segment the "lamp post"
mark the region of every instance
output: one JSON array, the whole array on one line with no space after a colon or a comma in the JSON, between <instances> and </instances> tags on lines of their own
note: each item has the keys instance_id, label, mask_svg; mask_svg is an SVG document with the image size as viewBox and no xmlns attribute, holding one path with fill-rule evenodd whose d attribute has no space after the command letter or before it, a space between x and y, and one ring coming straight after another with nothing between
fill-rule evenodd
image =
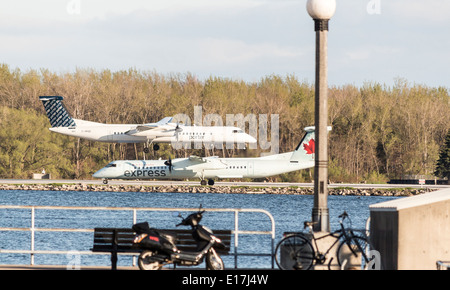
<instances>
[{"instance_id":1,"label":"lamp post","mask_svg":"<svg viewBox=\"0 0 450 290\"><path fill-rule=\"evenodd\" d=\"M307 10L309 14L313 19L315 24L316 40L316 65L315 88L315 136L316 140L315 157L314 190L314 204L312 212L312 221L315 223L313 227L314 231L330 232L329 219L329 212L327 204L328 191L327 187L328 179L328 132L327 128L328 116L328 107L327 94L328 90L327 75L327 47L328 25L329 20L334 15L336 8L336 0L307 0Z\"/></svg>"}]
</instances>

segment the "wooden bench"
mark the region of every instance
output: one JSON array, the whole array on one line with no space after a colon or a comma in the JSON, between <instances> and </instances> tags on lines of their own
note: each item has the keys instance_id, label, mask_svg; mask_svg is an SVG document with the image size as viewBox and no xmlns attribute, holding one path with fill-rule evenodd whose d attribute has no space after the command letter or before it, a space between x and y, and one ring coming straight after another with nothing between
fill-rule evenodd
<instances>
[{"instance_id":1,"label":"wooden bench","mask_svg":"<svg viewBox=\"0 0 450 290\"><path fill-rule=\"evenodd\" d=\"M138 254L143 250L133 243L136 233L130 228L94 228L94 238L93 247L90 251L97 252L107 252L111 253L111 269L116 271L117 267L118 253L134 253ZM176 245L179 250L184 251L196 251L197 242L192 237L192 230L184 229L164 229L164 231L172 232L177 235L177 241ZM215 236L222 240L223 244L225 245L225 249L216 251L221 255L228 255L230 250L231 238L232 234L231 230L213 230Z\"/></svg>"}]
</instances>

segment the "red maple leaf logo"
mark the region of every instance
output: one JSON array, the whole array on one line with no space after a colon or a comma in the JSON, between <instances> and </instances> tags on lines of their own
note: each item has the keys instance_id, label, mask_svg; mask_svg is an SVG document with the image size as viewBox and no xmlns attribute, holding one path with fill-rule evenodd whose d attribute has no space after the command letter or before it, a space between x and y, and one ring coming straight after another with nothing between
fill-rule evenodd
<instances>
[{"instance_id":1,"label":"red maple leaf logo","mask_svg":"<svg viewBox=\"0 0 450 290\"><path fill-rule=\"evenodd\" d=\"M315 141L314 139L310 139L308 143L303 144L304 149L308 155L310 154L314 154L315 152Z\"/></svg>"}]
</instances>

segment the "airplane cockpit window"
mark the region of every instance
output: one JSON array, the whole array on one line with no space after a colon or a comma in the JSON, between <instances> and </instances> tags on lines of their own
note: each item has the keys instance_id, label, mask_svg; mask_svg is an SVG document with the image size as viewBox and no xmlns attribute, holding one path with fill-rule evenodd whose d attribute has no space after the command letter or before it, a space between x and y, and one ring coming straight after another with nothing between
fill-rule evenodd
<instances>
[{"instance_id":1,"label":"airplane cockpit window","mask_svg":"<svg viewBox=\"0 0 450 290\"><path fill-rule=\"evenodd\" d=\"M117 167L117 164L109 163L111 164L106 165L107 168L112 167Z\"/></svg>"},{"instance_id":2,"label":"airplane cockpit window","mask_svg":"<svg viewBox=\"0 0 450 290\"><path fill-rule=\"evenodd\" d=\"M242 130L233 130L233 133L244 133L244 131Z\"/></svg>"}]
</instances>

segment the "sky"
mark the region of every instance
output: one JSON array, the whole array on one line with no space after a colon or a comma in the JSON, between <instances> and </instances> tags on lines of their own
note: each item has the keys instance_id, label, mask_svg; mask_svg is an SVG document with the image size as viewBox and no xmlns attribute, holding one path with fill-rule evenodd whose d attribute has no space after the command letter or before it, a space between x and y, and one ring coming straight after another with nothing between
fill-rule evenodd
<instances>
[{"instance_id":1,"label":"sky","mask_svg":"<svg viewBox=\"0 0 450 290\"><path fill-rule=\"evenodd\" d=\"M108 69L113 71L134 69L165 74L191 73L203 81L211 76L254 82L271 75L295 75L299 80L314 83L315 69L315 35L313 21L306 11L306 0L51 0L0 0L0 62L23 71L45 69L59 73L71 72L77 69ZM337 10L329 25L328 53L328 81L330 86L356 85L361 87L366 83L378 83L392 87L399 78L411 83L435 87L441 86L450 88L450 0L337 0Z\"/></svg>"}]
</instances>

